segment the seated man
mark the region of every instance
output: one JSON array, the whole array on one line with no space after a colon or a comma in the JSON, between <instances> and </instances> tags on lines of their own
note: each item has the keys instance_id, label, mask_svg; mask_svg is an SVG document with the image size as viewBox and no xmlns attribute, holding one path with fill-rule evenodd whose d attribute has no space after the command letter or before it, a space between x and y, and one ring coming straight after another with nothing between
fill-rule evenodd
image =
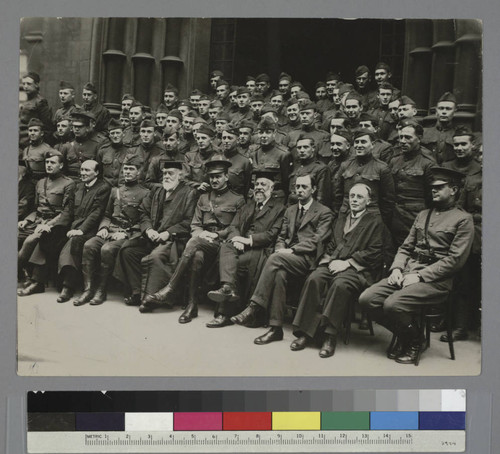
<instances>
[{"instance_id":1,"label":"seated man","mask_svg":"<svg viewBox=\"0 0 500 454\"><path fill-rule=\"evenodd\" d=\"M162 186L158 187L154 186L151 191L143 200L139 209L140 222L139 227L141 234L135 235L124 243L119 252L114 271L114 276L125 285L128 295L124 300L127 305L141 305L140 312L150 312L154 308L149 305L149 296L156 292L167 284L177 263L179 251L189 234L189 228L194 211L197 196L194 190L182 181L182 161L163 161L163 169Z\"/></svg>"},{"instance_id":2,"label":"seated man","mask_svg":"<svg viewBox=\"0 0 500 454\"><path fill-rule=\"evenodd\" d=\"M228 240L221 245L219 256L219 268L221 288L208 293L209 298L218 303L215 312L215 319L207 324L208 328L231 325L230 316L239 312L236 302L241 301L246 301L253 291L269 253L273 247L281 228L285 209L282 203L271 197L274 187L274 182L278 171L255 171L255 180L253 199L248 201L237 213L228 229Z\"/></svg>"},{"instance_id":3,"label":"seated man","mask_svg":"<svg viewBox=\"0 0 500 454\"><path fill-rule=\"evenodd\" d=\"M244 198L229 189L228 184L228 169L231 165L230 161L215 156L205 164L206 169L210 182L211 192L207 194L202 194L198 200L194 215L191 224L192 237L188 242L182 256L168 285L155 293L142 304L146 306L156 306L162 303L170 304L174 295L181 286L186 277L189 284L188 289L188 303L186 308L179 318L179 323L188 323L198 315L198 309L199 295L198 288L203 278L202 273L206 264L212 263L217 257L222 240L226 238L228 228L235 215L244 203Z\"/></svg>"},{"instance_id":4,"label":"seated man","mask_svg":"<svg viewBox=\"0 0 500 454\"><path fill-rule=\"evenodd\" d=\"M371 188L363 183L357 183L350 189L349 196L350 211L345 218L339 218L335 224L331 239L318 266L308 278L303 288L295 318L293 322L294 334L299 337L289 347L294 351L302 350L316 335L323 334L323 346L318 355L323 358L332 356L335 350L338 331L344 320L345 310L350 304L354 304L361 292L378 278L382 263L382 234L383 226L381 217L376 213L366 211L370 200Z\"/></svg>"},{"instance_id":5,"label":"seated man","mask_svg":"<svg viewBox=\"0 0 500 454\"><path fill-rule=\"evenodd\" d=\"M289 279L305 277L314 267L324 250L324 243L330 235L333 215L332 211L312 198L317 189L316 183L310 174L296 178L296 191L298 203L287 208L284 218L283 225L276 244L275 253L270 256L264 267L249 305L244 311L230 319L235 323L248 326L253 324L261 311L269 309L269 324L271 328L267 333L256 338L254 342L259 346L283 339L283 326L286 300L286 284Z\"/></svg>"},{"instance_id":6,"label":"seated man","mask_svg":"<svg viewBox=\"0 0 500 454\"><path fill-rule=\"evenodd\" d=\"M417 216L408 236L398 250L391 268L390 276L364 291L359 299L361 306L369 310L373 319L393 332L399 338L393 349L388 352L388 357L402 364L415 364L420 344L419 332L413 321L414 314L424 305L435 305L445 301L452 287L453 278L466 262L473 243L474 227L472 216L456 206L460 184L463 174L454 170L434 166L432 170L432 208L421 211Z\"/></svg>"}]
</instances>

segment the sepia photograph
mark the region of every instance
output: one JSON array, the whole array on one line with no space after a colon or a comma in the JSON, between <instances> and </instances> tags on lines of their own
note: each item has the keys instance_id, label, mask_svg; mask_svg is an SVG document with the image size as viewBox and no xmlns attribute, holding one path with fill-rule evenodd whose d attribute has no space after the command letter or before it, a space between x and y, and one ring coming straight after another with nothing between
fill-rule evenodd
<instances>
[{"instance_id":1,"label":"sepia photograph","mask_svg":"<svg viewBox=\"0 0 500 454\"><path fill-rule=\"evenodd\" d=\"M418 19L266 18L26 17L20 23L17 310L17 373L22 376L277 377L394 376L471 376L481 374L482 173L483 22L473 19Z\"/></svg>"}]
</instances>

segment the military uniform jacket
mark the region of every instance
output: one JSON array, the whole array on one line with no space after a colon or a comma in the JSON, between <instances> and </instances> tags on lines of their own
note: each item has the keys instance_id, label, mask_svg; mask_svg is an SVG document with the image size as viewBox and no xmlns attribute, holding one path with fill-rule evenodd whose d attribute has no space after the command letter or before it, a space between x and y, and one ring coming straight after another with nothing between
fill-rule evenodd
<instances>
[{"instance_id":1,"label":"military uniform jacket","mask_svg":"<svg viewBox=\"0 0 500 454\"><path fill-rule=\"evenodd\" d=\"M137 155L142 159L143 164L141 174L140 181L145 181L148 174L149 168L154 159L164 154L165 152L163 145L157 142L153 142L153 143L146 145L142 143L136 147L130 148L128 154Z\"/></svg>"},{"instance_id":2,"label":"military uniform jacket","mask_svg":"<svg viewBox=\"0 0 500 454\"><path fill-rule=\"evenodd\" d=\"M149 229L153 229L160 233L167 231L173 236L179 239L185 239L189 237L190 225L195 208L197 194L193 189L181 182L166 199L166 190L162 187L154 187L144 199L140 207L140 229L143 234Z\"/></svg>"},{"instance_id":3,"label":"military uniform jacket","mask_svg":"<svg viewBox=\"0 0 500 454\"><path fill-rule=\"evenodd\" d=\"M333 214L331 210L314 200L302 219L297 232L295 230L296 221L298 214L298 203L287 208L284 217L282 227L275 246L275 251L282 249L291 247L296 255L308 256L311 263L311 268L314 268L319 258L324 252L325 243L331 235L332 229ZM296 243L292 244L295 234L297 239Z\"/></svg>"},{"instance_id":4,"label":"military uniform jacket","mask_svg":"<svg viewBox=\"0 0 500 454\"><path fill-rule=\"evenodd\" d=\"M51 129L52 113L50 108L46 99L39 94L21 103L19 111L19 136L21 149L29 143L27 132L29 121L33 118L38 118L44 125L44 131L49 132Z\"/></svg>"},{"instance_id":5,"label":"military uniform jacket","mask_svg":"<svg viewBox=\"0 0 500 454\"><path fill-rule=\"evenodd\" d=\"M426 220L430 210L426 209L420 212L415 220L407 237L398 250L390 270L400 268L405 273L418 272L425 283L449 280L450 289L452 278L464 265L469 255L473 243L474 229L472 216L460 208L454 206L445 210L433 209L428 223L427 235L425 235L425 228ZM437 260L431 264L423 264L410 255L414 253L433 254Z\"/></svg>"},{"instance_id":6,"label":"military uniform jacket","mask_svg":"<svg viewBox=\"0 0 500 454\"><path fill-rule=\"evenodd\" d=\"M226 151L222 154L222 157L230 161L232 165L228 170L229 185L233 191L244 196L246 198L250 188L251 175L252 171L252 165L250 159L239 153L237 149Z\"/></svg>"},{"instance_id":7,"label":"military uniform jacket","mask_svg":"<svg viewBox=\"0 0 500 454\"><path fill-rule=\"evenodd\" d=\"M25 219L35 223L45 223L51 226L69 226L73 220L74 202L76 184L72 179L61 174L53 179L46 177L37 182L35 200L36 211L31 213Z\"/></svg>"},{"instance_id":8,"label":"military uniform jacket","mask_svg":"<svg viewBox=\"0 0 500 454\"><path fill-rule=\"evenodd\" d=\"M71 229L76 229L80 230L85 234L90 234L97 231L99 224L102 219L106 209L111 189L111 186L105 181L98 178L94 185L87 189L84 183L80 182L77 186L75 194L75 212L74 219L71 225Z\"/></svg>"},{"instance_id":9,"label":"military uniform jacket","mask_svg":"<svg viewBox=\"0 0 500 454\"><path fill-rule=\"evenodd\" d=\"M324 255L321 260L347 260L352 259L356 264L356 268L366 280L369 286L378 279L382 267L383 223L379 214L375 213L365 212L361 217L356 225L350 230L346 231L345 227L350 215L350 210L345 218L337 219L334 225L332 234Z\"/></svg>"},{"instance_id":10,"label":"military uniform jacket","mask_svg":"<svg viewBox=\"0 0 500 454\"><path fill-rule=\"evenodd\" d=\"M24 149L22 155L22 159L26 164L30 172L31 176L38 179L43 177L45 174L45 152L53 150L47 143L43 142L36 146L29 145Z\"/></svg>"},{"instance_id":11,"label":"military uniform jacket","mask_svg":"<svg viewBox=\"0 0 500 454\"><path fill-rule=\"evenodd\" d=\"M168 161L183 161L184 155L177 151L172 154L172 153L166 151L161 154L156 156L151 160L147 173L144 184L147 188L151 188L154 186L162 186L163 164Z\"/></svg>"},{"instance_id":12,"label":"military uniform jacket","mask_svg":"<svg viewBox=\"0 0 500 454\"><path fill-rule=\"evenodd\" d=\"M349 190L357 183L363 183L369 186L372 191L371 203L368 210L379 210L386 225L390 225L394 204L395 196L394 183L391 171L387 164L370 156L366 156L361 160L355 157L347 160L342 163L338 171L339 183L335 189L334 212L345 214L349 209Z\"/></svg>"},{"instance_id":13,"label":"military uniform jacket","mask_svg":"<svg viewBox=\"0 0 500 454\"><path fill-rule=\"evenodd\" d=\"M111 185L115 187L123 182L121 171L124 159L130 150L121 144L116 149L110 141L102 145L98 150L96 159L101 165L103 178Z\"/></svg>"},{"instance_id":14,"label":"military uniform jacket","mask_svg":"<svg viewBox=\"0 0 500 454\"><path fill-rule=\"evenodd\" d=\"M230 239L236 236L252 237L252 249L259 249L273 247L282 226L285 209L284 205L271 197L261 210L257 209L257 203L253 200L249 200L237 213L229 226L227 238Z\"/></svg>"},{"instance_id":15,"label":"military uniform jacket","mask_svg":"<svg viewBox=\"0 0 500 454\"><path fill-rule=\"evenodd\" d=\"M231 120L231 122L235 124L235 125L239 125L243 120L252 121L253 115L253 114L250 108L249 107L242 110L238 109L237 111L231 114L230 112Z\"/></svg>"},{"instance_id":16,"label":"military uniform jacket","mask_svg":"<svg viewBox=\"0 0 500 454\"><path fill-rule=\"evenodd\" d=\"M287 146L291 153L294 163L298 160L296 148L297 142L301 134L305 134L314 138L315 144L315 152L317 153L321 146L328 137L329 141L330 135L326 131L320 130L315 127L302 128L297 130L290 131L287 135L283 143L283 145Z\"/></svg>"},{"instance_id":17,"label":"military uniform jacket","mask_svg":"<svg viewBox=\"0 0 500 454\"><path fill-rule=\"evenodd\" d=\"M139 125L135 126L131 125L124 129L123 141L122 141L125 146L130 147L136 147L140 145L141 143L140 135L139 130L140 130Z\"/></svg>"},{"instance_id":18,"label":"military uniform jacket","mask_svg":"<svg viewBox=\"0 0 500 454\"><path fill-rule=\"evenodd\" d=\"M185 178L188 185L193 186L198 186L199 183L208 182L208 179L206 173L205 164L216 152L210 147L210 148L201 152L199 149L185 153L183 169L185 173Z\"/></svg>"},{"instance_id":19,"label":"military uniform jacket","mask_svg":"<svg viewBox=\"0 0 500 454\"><path fill-rule=\"evenodd\" d=\"M100 142L97 136L94 135L80 142L76 140L76 139L66 144L62 145L60 151L63 155L65 160L67 175L75 179L79 179L80 167L83 162L90 159L92 160L96 160L98 150L100 146Z\"/></svg>"},{"instance_id":20,"label":"military uniform jacket","mask_svg":"<svg viewBox=\"0 0 500 454\"><path fill-rule=\"evenodd\" d=\"M125 232L128 234L135 231L139 231L139 220L140 216L139 207L143 200L148 195L149 190L137 183L129 185L125 184L112 188L105 214L97 230L106 229L110 232Z\"/></svg>"},{"instance_id":21,"label":"military uniform jacket","mask_svg":"<svg viewBox=\"0 0 500 454\"><path fill-rule=\"evenodd\" d=\"M18 221L24 220L28 214L32 212L34 207L35 199L35 184L29 177L25 175L22 179L18 181Z\"/></svg>"},{"instance_id":22,"label":"military uniform jacket","mask_svg":"<svg viewBox=\"0 0 500 454\"><path fill-rule=\"evenodd\" d=\"M107 129L108 124L111 117L109 110L98 102L97 102L92 105L83 105L85 111L90 112L95 116L96 120L95 131L99 132Z\"/></svg>"},{"instance_id":23,"label":"military uniform jacket","mask_svg":"<svg viewBox=\"0 0 500 454\"><path fill-rule=\"evenodd\" d=\"M70 116L72 112L73 112L80 107L75 104L76 103L71 103L71 104L67 106L63 106L56 110L53 117L52 122L54 126L56 126L60 119L65 116Z\"/></svg>"},{"instance_id":24,"label":"military uniform jacket","mask_svg":"<svg viewBox=\"0 0 500 454\"><path fill-rule=\"evenodd\" d=\"M372 154L375 158L380 160L388 164L393 153L392 150L392 146L390 143L380 139L376 139L373 143L373 147Z\"/></svg>"},{"instance_id":25,"label":"military uniform jacket","mask_svg":"<svg viewBox=\"0 0 500 454\"><path fill-rule=\"evenodd\" d=\"M197 237L203 230L207 230L218 233L220 237L224 239L227 235L227 229L231 223L234 217L239 210L245 203L243 196L234 192L227 187L220 191L212 191L207 194L202 194L198 200L193 218L191 224L192 237Z\"/></svg>"},{"instance_id":26,"label":"military uniform jacket","mask_svg":"<svg viewBox=\"0 0 500 454\"><path fill-rule=\"evenodd\" d=\"M295 184L298 177L307 175L311 175L315 178L317 186L316 198L318 202L326 206L330 206L331 200L331 176L329 167L323 163L313 159L306 163L299 161L297 161L290 175L289 184L289 192L288 205L292 205L298 201L295 191Z\"/></svg>"},{"instance_id":27,"label":"military uniform jacket","mask_svg":"<svg viewBox=\"0 0 500 454\"><path fill-rule=\"evenodd\" d=\"M455 159L453 140L453 135L455 132L455 127L450 124L446 126L437 122L433 127L424 128L424 132L422 140L422 144L429 148L438 164Z\"/></svg>"}]
</instances>

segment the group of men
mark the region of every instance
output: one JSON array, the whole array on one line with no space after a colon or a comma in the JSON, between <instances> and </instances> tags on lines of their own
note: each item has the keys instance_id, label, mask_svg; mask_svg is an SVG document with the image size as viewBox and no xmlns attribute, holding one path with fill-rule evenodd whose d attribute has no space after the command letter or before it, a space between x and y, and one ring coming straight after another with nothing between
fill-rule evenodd
<instances>
[{"instance_id":1,"label":"group of men","mask_svg":"<svg viewBox=\"0 0 500 454\"><path fill-rule=\"evenodd\" d=\"M332 356L349 307L359 301L364 312L398 336L388 356L403 364L415 363L421 340L413 317L422 305L442 303L456 289L454 340L466 339L469 322L480 285L482 170L477 137L468 127L453 124L458 102L452 93L443 94L436 106L436 125L423 128L417 116L416 104L392 85L389 65L378 63L374 72L376 89L370 89L370 71L365 65L356 69L355 84L344 83L333 71L317 84L314 101L290 75L282 72L275 91L267 74L247 78L243 86L231 86L220 71L210 73L211 94L193 90L188 99L179 99L178 90L169 84L154 111L125 93L118 119L99 103L96 88L90 82L83 87L81 108L75 104L75 87L66 81L60 84L61 107L52 115L47 102L39 93L40 76L30 72L21 79L27 100L20 104L19 153L19 297L43 292L50 278L61 288L57 302L68 302L83 280L83 292L73 299L74 306L103 304L111 278L121 281L126 305L138 306L142 314L163 307L184 306L178 322L187 323L198 316L198 307L206 299L215 302L214 318L206 325L213 329L235 324L252 327L268 325L270 330L254 339L258 346L282 339L287 305L295 306L293 352L319 340L321 358Z\"/></svg>"}]
</instances>

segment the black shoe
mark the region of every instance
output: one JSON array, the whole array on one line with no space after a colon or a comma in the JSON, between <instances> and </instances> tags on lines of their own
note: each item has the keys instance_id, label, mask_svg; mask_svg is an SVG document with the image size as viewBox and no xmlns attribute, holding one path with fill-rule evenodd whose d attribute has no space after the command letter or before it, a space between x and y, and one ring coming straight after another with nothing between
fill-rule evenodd
<instances>
[{"instance_id":1,"label":"black shoe","mask_svg":"<svg viewBox=\"0 0 500 454\"><path fill-rule=\"evenodd\" d=\"M175 301L175 295L176 291L169 285L168 285L156 292L152 295L150 295L150 301L156 303L160 305L165 305L169 307L169 308L173 307Z\"/></svg>"},{"instance_id":2,"label":"black shoe","mask_svg":"<svg viewBox=\"0 0 500 454\"><path fill-rule=\"evenodd\" d=\"M243 311L239 314L230 318L232 322L240 325L249 327L254 326L258 321L258 312L260 308L256 303L250 302L249 306Z\"/></svg>"},{"instance_id":3,"label":"black shoe","mask_svg":"<svg viewBox=\"0 0 500 454\"><path fill-rule=\"evenodd\" d=\"M468 335L467 330L466 330L462 328L459 328L452 331L452 340L455 341L463 341L468 339ZM442 342L448 342L448 334L443 334L440 338L441 343Z\"/></svg>"},{"instance_id":4,"label":"black shoe","mask_svg":"<svg viewBox=\"0 0 500 454\"><path fill-rule=\"evenodd\" d=\"M160 307L160 305L156 298L155 299L153 295L146 295L144 299L142 301L140 306L139 307L139 311L142 313L149 313Z\"/></svg>"},{"instance_id":5,"label":"black shoe","mask_svg":"<svg viewBox=\"0 0 500 454\"><path fill-rule=\"evenodd\" d=\"M293 341L290 345L290 349L293 351L299 351L305 349L306 346L309 342L309 338L306 336L301 336Z\"/></svg>"},{"instance_id":6,"label":"black shoe","mask_svg":"<svg viewBox=\"0 0 500 454\"><path fill-rule=\"evenodd\" d=\"M98 289L91 300L90 300L89 304L94 306L97 305L103 304L106 301L107 297L106 291L102 291Z\"/></svg>"},{"instance_id":7,"label":"black shoe","mask_svg":"<svg viewBox=\"0 0 500 454\"><path fill-rule=\"evenodd\" d=\"M28 296L34 294L40 293L44 293L45 289L44 283L32 282L29 285L24 288L17 290L17 295L20 296Z\"/></svg>"},{"instance_id":8,"label":"black shoe","mask_svg":"<svg viewBox=\"0 0 500 454\"><path fill-rule=\"evenodd\" d=\"M368 320L366 312L363 312L362 315L358 328L361 330L369 330L369 327Z\"/></svg>"},{"instance_id":9,"label":"black shoe","mask_svg":"<svg viewBox=\"0 0 500 454\"><path fill-rule=\"evenodd\" d=\"M184 311L179 318L179 323L183 324L191 322L194 317L195 319L198 315L198 309L196 304L191 303L190 302Z\"/></svg>"},{"instance_id":10,"label":"black shoe","mask_svg":"<svg viewBox=\"0 0 500 454\"><path fill-rule=\"evenodd\" d=\"M229 284L224 284L220 289L208 292L207 296L211 300L218 303L222 303L229 302L233 303L239 300L239 296Z\"/></svg>"},{"instance_id":11,"label":"black shoe","mask_svg":"<svg viewBox=\"0 0 500 454\"><path fill-rule=\"evenodd\" d=\"M73 296L73 290L68 287L63 287L63 288L57 299L58 304L59 303L63 303L69 301L72 296Z\"/></svg>"},{"instance_id":12,"label":"black shoe","mask_svg":"<svg viewBox=\"0 0 500 454\"><path fill-rule=\"evenodd\" d=\"M81 306L89 302L93 297L93 292L90 290L85 290L80 296L73 301L73 305L76 306Z\"/></svg>"},{"instance_id":13,"label":"black shoe","mask_svg":"<svg viewBox=\"0 0 500 454\"><path fill-rule=\"evenodd\" d=\"M416 364L417 357L418 355L419 347L418 343L413 342L406 350L406 351L399 356L395 358L395 361L400 364Z\"/></svg>"},{"instance_id":14,"label":"black shoe","mask_svg":"<svg viewBox=\"0 0 500 454\"><path fill-rule=\"evenodd\" d=\"M129 306L140 306L141 304L140 294L133 294L124 299L125 304Z\"/></svg>"},{"instance_id":15,"label":"black shoe","mask_svg":"<svg viewBox=\"0 0 500 454\"><path fill-rule=\"evenodd\" d=\"M255 344L259 345L263 345L268 344L275 341L279 341L283 340L283 331L281 327L272 327L268 332L261 336L257 337L254 341Z\"/></svg>"},{"instance_id":16,"label":"black shoe","mask_svg":"<svg viewBox=\"0 0 500 454\"><path fill-rule=\"evenodd\" d=\"M332 335L326 334L326 336L321 349L319 352L319 356L322 358L327 358L333 356L335 352L336 346L336 337Z\"/></svg>"},{"instance_id":17,"label":"black shoe","mask_svg":"<svg viewBox=\"0 0 500 454\"><path fill-rule=\"evenodd\" d=\"M219 314L219 315L205 325L209 328L218 328L233 325L233 323L228 316L221 314Z\"/></svg>"},{"instance_id":18,"label":"black shoe","mask_svg":"<svg viewBox=\"0 0 500 454\"><path fill-rule=\"evenodd\" d=\"M387 350L387 358L391 359L395 359L396 357L400 356L404 353L405 349L405 347L398 337L395 342L392 348Z\"/></svg>"},{"instance_id":19,"label":"black shoe","mask_svg":"<svg viewBox=\"0 0 500 454\"><path fill-rule=\"evenodd\" d=\"M430 331L435 333L444 331L446 329L445 326L445 322L444 318L442 318L438 320L432 322L430 327Z\"/></svg>"}]
</instances>

